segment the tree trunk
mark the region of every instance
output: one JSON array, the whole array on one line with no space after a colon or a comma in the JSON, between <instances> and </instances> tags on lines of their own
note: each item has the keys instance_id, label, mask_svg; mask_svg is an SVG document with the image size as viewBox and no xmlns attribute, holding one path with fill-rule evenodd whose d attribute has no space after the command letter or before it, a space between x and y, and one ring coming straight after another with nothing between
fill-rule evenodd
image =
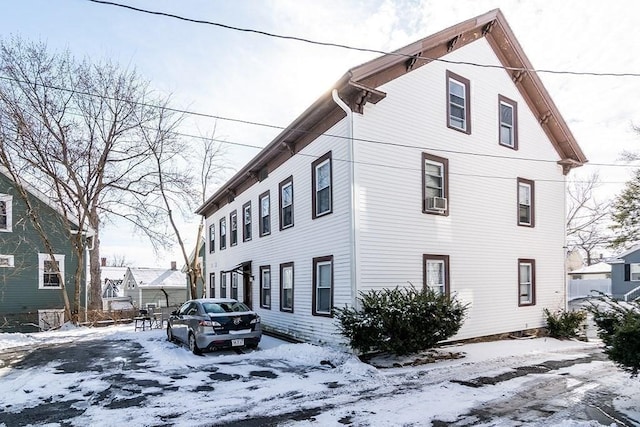
<instances>
[{"instance_id":1,"label":"tree trunk","mask_svg":"<svg viewBox=\"0 0 640 427\"><path fill-rule=\"evenodd\" d=\"M89 223L95 233L93 245L93 250L89 251L90 276L89 307L92 310L102 310L101 267L99 247L100 248L99 232L100 220L95 208L93 208L89 216Z\"/></svg>"}]
</instances>

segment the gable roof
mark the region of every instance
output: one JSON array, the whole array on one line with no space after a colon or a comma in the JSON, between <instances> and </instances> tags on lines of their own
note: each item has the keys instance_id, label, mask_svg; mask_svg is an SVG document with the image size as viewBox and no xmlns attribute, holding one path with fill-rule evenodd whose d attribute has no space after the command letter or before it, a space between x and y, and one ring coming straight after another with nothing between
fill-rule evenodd
<instances>
[{"instance_id":1,"label":"gable roof","mask_svg":"<svg viewBox=\"0 0 640 427\"><path fill-rule=\"evenodd\" d=\"M640 250L640 244L635 244L635 245L623 252L619 254L615 257L607 261L610 264L618 264L623 263L625 262L624 258Z\"/></svg>"},{"instance_id":2,"label":"gable roof","mask_svg":"<svg viewBox=\"0 0 640 427\"><path fill-rule=\"evenodd\" d=\"M455 25L395 51L350 69L334 86L340 96L353 111L361 113L366 102L376 103L387 95L375 88L431 62L436 61L452 51L484 37L492 48L505 70L509 74L556 150L565 174L572 168L583 165L587 159L519 44L500 10L497 9ZM264 169L273 170L347 115L333 100L331 90L324 94L297 118L247 164L196 210L197 214L208 216L255 183Z\"/></svg>"},{"instance_id":3,"label":"gable roof","mask_svg":"<svg viewBox=\"0 0 640 427\"><path fill-rule=\"evenodd\" d=\"M154 268L129 267L125 276L128 279L135 281L136 285L143 289L146 288L186 288L186 274L178 270Z\"/></svg>"}]
</instances>

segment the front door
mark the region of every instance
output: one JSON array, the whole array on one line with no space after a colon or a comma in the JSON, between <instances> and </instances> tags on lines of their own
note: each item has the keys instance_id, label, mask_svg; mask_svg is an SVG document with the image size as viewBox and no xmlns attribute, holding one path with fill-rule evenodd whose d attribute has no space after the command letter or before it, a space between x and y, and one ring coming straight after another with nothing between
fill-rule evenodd
<instances>
[{"instance_id":1,"label":"front door","mask_svg":"<svg viewBox=\"0 0 640 427\"><path fill-rule=\"evenodd\" d=\"M251 309L253 309L252 304L252 282L251 265L251 261L242 264L243 293L243 302Z\"/></svg>"}]
</instances>

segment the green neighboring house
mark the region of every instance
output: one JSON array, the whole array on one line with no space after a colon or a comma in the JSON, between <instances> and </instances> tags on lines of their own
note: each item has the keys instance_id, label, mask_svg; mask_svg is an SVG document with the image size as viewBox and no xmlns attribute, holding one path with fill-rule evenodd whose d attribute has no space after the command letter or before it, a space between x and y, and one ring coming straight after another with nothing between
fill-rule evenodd
<instances>
[{"instance_id":1,"label":"green neighboring house","mask_svg":"<svg viewBox=\"0 0 640 427\"><path fill-rule=\"evenodd\" d=\"M26 205L15 183L5 169L0 168L0 332L25 332L48 329L58 326L64 322L64 302L61 283L41 238L27 215ZM85 293L86 275L83 271L81 283L76 284L74 276L78 265L66 228L64 217L51 200L35 189L27 188L31 204L41 219L53 248L55 257L65 281L66 292L72 307L75 287L81 286L80 306L85 307ZM79 228L77 224L71 221L75 233Z\"/></svg>"}]
</instances>

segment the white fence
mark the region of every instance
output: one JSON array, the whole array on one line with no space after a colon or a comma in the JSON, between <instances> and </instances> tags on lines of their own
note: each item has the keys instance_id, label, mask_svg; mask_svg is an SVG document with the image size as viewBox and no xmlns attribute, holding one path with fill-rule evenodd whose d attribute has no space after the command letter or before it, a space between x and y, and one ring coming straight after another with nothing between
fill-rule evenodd
<instances>
[{"instance_id":1,"label":"white fence","mask_svg":"<svg viewBox=\"0 0 640 427\"><path fill-rule=\"evenodd\" d=\"M611 279L586 279L580 280L574 279L569 281L568 288L568 299L570 300L592 296L598 296L600 292L611 296Z\"/></svg>"}]
</instances>

